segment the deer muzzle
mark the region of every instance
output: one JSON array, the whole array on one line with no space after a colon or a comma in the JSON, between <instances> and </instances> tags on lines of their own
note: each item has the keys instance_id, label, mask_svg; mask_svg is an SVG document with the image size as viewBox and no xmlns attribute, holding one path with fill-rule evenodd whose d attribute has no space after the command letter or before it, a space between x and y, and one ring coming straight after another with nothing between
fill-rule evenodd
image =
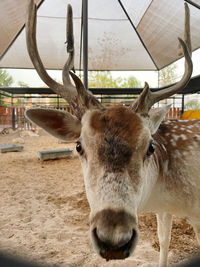
<instances>
[{"instance_id":1,"label":"deer muzzle","mask_svg":"<svg viewBox=\"0 0 200 267\"><path fill-rule=\"evenodd\" d=\"M134 249L136 245L138 237L138 233L136 221L135 217L123 210L104 209L96 214L91 221L91 237L93 245L95 249L99 255L107 260L118 259L124 259L130 256Z\"/></svg>"}]
</instances>

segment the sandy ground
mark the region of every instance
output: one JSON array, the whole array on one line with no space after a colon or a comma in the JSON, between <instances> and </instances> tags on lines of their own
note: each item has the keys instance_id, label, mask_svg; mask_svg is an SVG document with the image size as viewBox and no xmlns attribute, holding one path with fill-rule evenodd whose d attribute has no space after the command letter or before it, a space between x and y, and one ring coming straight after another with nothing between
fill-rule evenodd
<instances>
[{"instance_id":1,"label":"sandy ground","mask_svg":"<svg viewBox=\"0 0 200 267\"><path fill-rule=\"evenodd\" d=\"M21 152L0 153L0 251L13 255L17 255L25 259L43 264L47 263L54 266L79 267L104 267L157 266L159 254L159 247L156 232L156 225L155 216L151 214L142 214L139 218L140 239L136 250L133 256L123 261L113 261L107 262L95 254L90 244L89 235L89 209L85 194L82 173L79 160L76 152L74 159L65 159L40 162L37 157L37 151L65 147L75 148L75 144L59 144L58 140L40 131L39 136L30 136L23 132L12 133L5 136L0 136L0 144L23 143L25 149ZM193 230L185 220L175 218L172 233L172 239L170 248L169 259L170 266L176 266L184 260L199 253Z\"/></svg>"}]
</instances>

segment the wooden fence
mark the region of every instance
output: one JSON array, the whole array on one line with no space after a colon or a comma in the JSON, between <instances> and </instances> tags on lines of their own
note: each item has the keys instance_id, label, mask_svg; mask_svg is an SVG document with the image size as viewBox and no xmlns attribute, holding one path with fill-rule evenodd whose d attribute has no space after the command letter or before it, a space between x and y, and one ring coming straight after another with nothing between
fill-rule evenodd
<instances>
[{"instance_id":1,"label":"wooden fence","mask_svg":"<svg viewBox=\"0 0 200 267\"><path fill-rule=\"evenodd\" d=\"M167 113L166 118L167 120L176 119L180 119L181 117L181 109L179 108L170 108L169 112Z\"/></svg>"},{"instance_id":2,"label":"wooden fence","mask_svg":"<svg viewBox=\"0 0 200 267\"><path fill-rule=\"evenodd\" d=\"M24 130L35 130L35 125L30 122L30 121L26 119L24 114L26 109L25 107L6 107L0 106L0 131L4 129L5 128L10 128ZM73 114L73 113L70 107L66 106L68 107L61 107L58 109L67 111Z\"/></svg>"},{"instance_id":3,"label":"wooden fence","mask_svg":"<svg viewBox=\"0 0 200 267\"><path fill-rule=\"evenodd\" d=\"M24 115L26 108L24 107L4 107L0 106L0 131L4 129L4 128L8 128L10 127L14 129L27 130L33 130L35 129L35 125L31 123L26 119ZM166 119L180 119L181 113L179 108L171 108L168 113L166 117ZM72 109L68 106L64 107L59 107L60 110L62 110L70 112L72 115L73 113Z\"/></svg>"}]
</instances>

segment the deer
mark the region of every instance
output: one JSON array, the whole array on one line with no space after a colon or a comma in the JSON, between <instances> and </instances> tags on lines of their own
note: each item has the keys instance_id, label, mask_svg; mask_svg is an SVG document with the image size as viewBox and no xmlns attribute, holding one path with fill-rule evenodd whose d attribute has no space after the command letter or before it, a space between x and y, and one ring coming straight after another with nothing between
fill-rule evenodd
<instances>
[{"instance_id":1,"label":"deer","mask_svg":"<svg viewBox=\"0 0 200 267\"><path fill-rule=\"evenodd\" d=\"M172 219L173 215L186 218L195 230L197 240L200 246L200 177L199 173L200 157L200 120L187 121L175 120L164 120L170 107L153 108L154 104L179 92L187 85L192 75L193 65L191 57L189 21L189 8L185 3L185 32L184 40L178 38L185 60L185 66L184 73L180 81L167 88L157 91L151 91L147 82L139 97L128 106L116 105L105 107L90 91L86 90L81 80L74 72L74 44L72 7L68 4L67 13L67 24L66 28L68 57L62 71L63 84L59 84L48 75L42 62L37 48L36 35L36 26L37 8L33 0L29 0L26 23L26 38L28 53L35 68L42 80L57 94L64 98L74 110L74 115L63 111L38 108L27 109L26 116L29 120L57 138L76 143L76 149L79 155L82 168L87 199L90 207L90 234L92 246L97 254L108 261L127 258L132 254L137 244L139 236L138 223L138 213L143 212L151 212L156 213L158 238L160 246L159 267L167 266L168 253L171 235Z\"/></svg>"}]
</instances>

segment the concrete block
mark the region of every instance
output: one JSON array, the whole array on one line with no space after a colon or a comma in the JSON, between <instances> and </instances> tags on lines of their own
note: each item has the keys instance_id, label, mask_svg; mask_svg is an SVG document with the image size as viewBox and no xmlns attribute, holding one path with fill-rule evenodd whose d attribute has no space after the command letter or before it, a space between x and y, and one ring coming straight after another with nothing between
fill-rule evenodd
<instances>
[{"instance_id":1,"label":"concrete block","mask_svg":"<svg viewBox=\"0 0 200 267\"><path fill-rule=\"evenodd\" d=\"M74 154L73 149L67 148L58 148L60 149L50 150L38 151L38 158L40 161L56 159L67 158L69 157L74 158Z\"/></svg>"},{"instance_id":2,"label":"concrete block","mask_svg":"<svg viewBox=\"0 0 200 267\"><path fill-rule=\"evenodd\" d=\"M1 145L0 147L0 151L1 153L12 152L20 152L22 151L24 147L22 145L14 144L8 144L6 145Z\"/></svg>"}]
</instances>

